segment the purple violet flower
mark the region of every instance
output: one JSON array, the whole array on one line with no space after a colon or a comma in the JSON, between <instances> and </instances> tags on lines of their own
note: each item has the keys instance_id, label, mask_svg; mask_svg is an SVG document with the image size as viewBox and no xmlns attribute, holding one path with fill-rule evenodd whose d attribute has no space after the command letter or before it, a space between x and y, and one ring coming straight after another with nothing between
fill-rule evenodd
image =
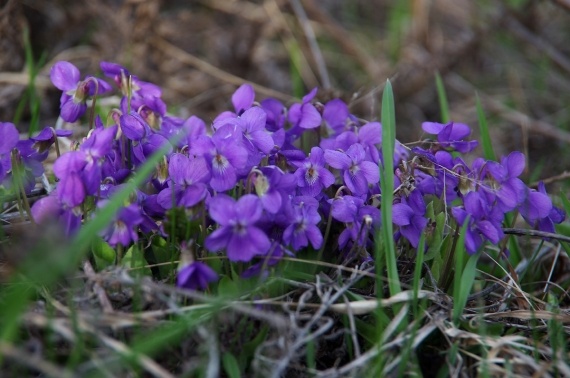
<instances>
[{"instance_id":1,"label":"purple violet flower","mask_svg":"<svg viewBox=\"0 0 570 378\"><path fill-rule=\"evenodd\" d=\"M59 61L51 68L50 77L53 84L59 89L63 91L62 95L60 99L61 117L67 122L75 122L84 114L87 108L86 101L89 96L100 95L107 93L112 89L105 81L88 75L82 82L80 79L80 73L76 66L66 61Z\"/></svg>"},{"instance_id":2,"label":"purple violet flower","mask_svg":"<svg viewBox=\"0 0 570 378\"><path fill-rule=\"evenodd\" d=\"M241 85L232 95L232 103L234 107L236 114L239 116L252 106L255 98L255 92L252 86L246 83Z\"/></svg>"},{"instance_id":3,"label":"purple violet flower","mask_svg":"<svg viewBox=\"0 0 570 378\"><path fill-rule=\"evenodd\" d=\"M141 209L136 205L132 204L119 210L114 221L101 233L101 235L107 243L113 247L115 247L119 244L125 247L138 240L138 227L144 220L141 213ZM98 202L98 207L107 206L108 200L103 200Z\"/></svg>"},{"instance_id":4,"label":"purple violet flower","mask_svg":"<svg viewBox=\"0 0 570 378\"><path fill-rule=\"evenodd\" d=\"M205 241L205 246L209 251L213 252L225 249L229 260L232 261L249 261L256 255L264 255L269 249L271 244L266 234L254 224L261 218L263 209L260 200L254 195L249 194L241 197L237 202L229 196L223 194L219 194L211 199L209 206L209 212L212 219L221 226L208 236Z\"/></svg>"},{"instance_id":5,"label":"purple violet flower","mask_svg":"<svg viewBox=\"0 0 570 378\"><path fill-rule=\"evenodd\" d=\"M325 162L324 153L322 149L318 147L313 147L309 156L302 162L293 162L291 163L298 167L294 174L297 179L297 184L301 195L316 197L320 194L323 189L327 188L333 184L335 180L334 176L330 171L325 168Z\"/></svg>"},{"instance_id":6,"label":"purple violet flower","mask_svg":"<svg viewBox=\"0 0 570 378\"><path fill-rule=\"evenodd\" d=\"M526 188L526 196L524 200L520 205L518 209L520 213L523 217L530 225L534 225L538 220L549 217L553 207L552 201L545 192Z\"/></svg>"},{"instance_id":7,"label":"purple violet flower","mask_svg":"<svg viewBox=\"0 0 570 378\"><path fill-rule=\"evenodd\" d=\"M471 134L471 129L465 124L452 122L445 124L434 122L424 122L422 125L422 129L429 134L437 135L437 139L440 145L445 148L455 150L462 153L465 153L470 151L477 147L478 141L475 140L467 141L462 140Z\"/></svg>"},{"instance_id":8,"label":"purple violet flower","mask_svg":"<svg viewBox=\"0 0 570 378\"><path fill-rule=\"evenodd\" d=\"M368 193L368 184L376 184L380 181L379 168L375 163L365 160L365 150L361 144L355 143L346 152L327 150L323 153L326 161L331 167L339 169L342 171L344 182L354 195L359 196Z\"/></svg>"},{"instance_id":9,"label":"purple violet flower","mask_svg":"<svg viewBox=\"0 0 570 378\"><path fill-rule=\"evenodd\" d=\"M304 247L308 246L309 241L315 250L320 248L323 242L323 237L317 225L322 218L318 212L319 203L315 198L306 196L299 196L293 198L291 202L291 206L285 207L288 211L288 215L292 222L283 232L283 240L286 244L290 244L293 250L297 251Z\"/></svg>"},{"instance_id":10,"label":"purple violet flower","mask_svg":"<svg viewBox=\"0 0 570 378\"><path fill-rule=\"evenodd\" d=\"M325 104L322 117L330 135L337 135L344 131L349 115L349 111L348 107L345 102L340 99L334 99L329 101Z\"/></svg>"},{"instance_id":11,"label":"purple violet flower","mask_svg":"<svg viewBox=\"0 0 570 378\"><path fill-rule=\"evenodd\" d=\"M60 223L66 236L71 236L81 227L81 214L75 209L67 208L58 198L57 192L58 188L57 188L47 196L40 199L34 203L31 209L33 219L38 224L43 224L56 221Z\"/></svg>"},{"instance_id":12,"label":"purple violet flower","mask_svg":"<svg viewBox=\"0 0 570 378\"><path fill-rule=\"evenodd\" d=\"M357 243L362 246L366 245L367 239L369 234L372 230L380 225L381 214L379 209L369 205L365 205L364 199L348 195L338 197L328 201L331 205L331 214L334 219L339 221L345 223L346 227L339 236L338 240L339 248L342 249L346 246L349 240Z\"/></svg>"},{"instance_id":13,"label":"purple violet flower","mask_svg":"<svg viewBox=\"0 0 570 378\"><path fill-rule=\"evenodd\" d=\"M464 204L463 207L452 207L452 214L457 222L457 228L462 226L469 215L469 223L465 237L465 246L469 254L473 254L477 252L485 240L489 240L496 245L504 235L501 225L504 214L499 208L493 207L487 202L486 197L479 192L473 191L465 195L463 200Z\"/></svg>"},{"instance_id":14,"label":"purple violet flower","mask_svg":"<svg viewBox=\"0 0 570 378\"><path fill-rule=\"evenodd\" d=\"M207 165L203 157L189 158L179 153L171 154L168 170L171 181L168 188L161 191L158 196L157 201L163 208L168 209L174 206L191 207L205 199L208 193L205 183L210 179L210 173Z\"/></svg>"},{"instance_id":15,"label":"purple violet flower","mask_svg":"<svg viewBox=\"0 0 570 378\"><path fill-rule=\"evenodd\" d=\"M310 102L315 96L317 92L317 88L313 88L308 94L304 96L301 103L296 103L291 106L288 113L288 118L294 129L298 128L305 129L311 129L320 126L322 118L317 109Z\"/></svg>"},{"instance_id":16,"label":"purple violet flower","mask_svg":"<svg viewBox=\"0 0 570 378\"><path fill-rule=\"evenodd\" d=\"M52 127L45 127L39 134L34 137L30 138L33 142L34 140L33 148L37 150L40 154L46 151L55 143L56 137L67 137L72 135L72 130L56 130Z\"/></svg>"},{"instance_id":17,"label":"purple violet flower","mask_svg":"<svg viewBox=\"0 0 570 378\"><path fill-rule=\"evenodd\" d=\"M242 121L241 125L246 142L245 145L249 143L265 154L268 154L274 147L274 142L271 136L265 128L266 122L266 114L260 107L251 107L242 114L239 119Z\"/></svg>"},{"instance_id":18,"label":"purple violet flower","mask_svg":"<svg viewBox=\"0 0 570 378\"><path fill-rule=\"evenodd\" d=\"M131 78L132 86L131 90L134 97L161 97L162 93L161 89L157 85L139 80L137 76L131 75L127 69L119 64L104 61L99 63L104 75L113 79L118 88L121 90L126 98L129 75Z\"/></svg>"},{"instance_id":19,"label":"purple violet flower","mask_svg":"<svg viewBox=\"0 0 570 378\"><path fill-rule=\"evenodd\" d=\"M266 129L271 132L283 129L285 123L286 117L286 109L283 104L279 101L273 98L264 99L260 104L263 109L266 113L267 117L266 122Z\"/></svg>"},{"instance_id":20,"label":"purple violet flower","mask_svg":"<svg viewBox=\"0 0 570 378\"><path fill-rule=\"evenodd\" d=\"M217 273L207 265L201 262L194 261L178 270L177 279L177 287L193 290L199 289L204 290L207 288L209 282L213 282L217 281L219 277Z\"/></svg>"},{"instance_id":21,"label":"purple violet flower","mask_svg":"<svg viewBox=\"0 0 570 378\"><path fill-rule=\"evenodd\" d=\"M426 208L423 198L419 190L413 190L408 197L402 197L401 202L393 205L392 212L392 222L399 226L400 233L409 241L413 247L417 248L421 234L429 221L425 218Z\"/></svg>"},{"instance_id":22,"label":"purple violet flower","mask_svg":"<svg viewBox=\"0 0 570 378\"><path fill-rule=\"evenodd\" d=\"M547 216L540 217L540 215L544 214L546 209L549 207L547 203L542 196L538 201L534 203L534 207L542 207L541 211L537 210L539 209L526 211L524 217L527 222L533 227L541 231L549 232L553 233L556 232L554 225L562 223L566 217L566 213L560 208L553 206L552 205ZM537 193L547 196L547 194L544 183L542 181L538 183L538 189ZM529 203L537 198L530 198L531 191L527 199Z\"/></svg>"},{"instance_id":23,"label":"purple violet flower","mask_svg":"<svg viewBox=\"0 0 570 378\"><path fill-rule=\"evenodd\" d=\"M0 184L3 182L8 173L11 169L11 158L10 153L16 146L19 140L19 134L17 129L15 125L11 123L4 123L0 122Z\"/></svg>"},{"instance_id":24,"label":"purple violet flower","mask_svg":"<svg viewBox=\"0 0 570 378\"><path fill-rule=\"evenodd\" d=\"M254 176L252 180L255 188L255 190L260 199L264 209L271 214L277 213L280 209L284 198L296 188L296 180L292 174L285 174L282 170L275 166L267 166L259 169L259 173Z\"/></svg>"},{"instance_id":25,"label":"purple violet flower","mask_svg":"<svg viewBox=\"0 0 570 378\"><path fill-rule=\"evenodd\" d=\"M195 141L193 150L192 152L205 158L210 168L212 175L210 182L210 186L215 190L221 192L226 191L236 186L238 170L245 168L248 158L247 150L242 145L242 134L240 129L236 126L227 124L218 129L211 138L204 136Z\"/></svg>"}]
</instances>

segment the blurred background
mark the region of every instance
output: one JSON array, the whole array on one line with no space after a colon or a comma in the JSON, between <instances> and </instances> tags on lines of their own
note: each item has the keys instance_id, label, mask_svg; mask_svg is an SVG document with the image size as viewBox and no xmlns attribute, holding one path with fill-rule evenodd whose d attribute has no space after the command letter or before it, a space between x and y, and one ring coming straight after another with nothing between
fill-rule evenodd
<instances>
[{"instance_id":1,"label":"blurred background","mask_svg":"<svg viewBox=\"0 0 570 378\"><path fill-rule=\"evenodd\" d=\"M476 93L483 104L497 153L505 154L513 150L524 151L529 157L529 170L526 177L529 181L563 174L554 180L562 184L570 164L570 0L564 0L350 0L104 0L80 2L69 0L0 0L0 121L15 121L23 132L34 121L41 127L54 124L58 116L60 92L49 82L49 69L58 60L71 61L86 75L100 75L99 62L103 60L123 64L141 79L160 85L170 113L183 117L196 115L209 122L218 113L231 107L230 96L243 81L256 83L257 100L274 96L289 104L317 85L319 89L317 100L323 103L336 96L348 102L353 114L368 120L379 119L382 88L387 78L391 79L396 98L397 136L403 143L422 139L421 122L441 120L434 75L439 71L446 89L452 120L469 124L477 134Z\"/></svg>"}]
</instances>

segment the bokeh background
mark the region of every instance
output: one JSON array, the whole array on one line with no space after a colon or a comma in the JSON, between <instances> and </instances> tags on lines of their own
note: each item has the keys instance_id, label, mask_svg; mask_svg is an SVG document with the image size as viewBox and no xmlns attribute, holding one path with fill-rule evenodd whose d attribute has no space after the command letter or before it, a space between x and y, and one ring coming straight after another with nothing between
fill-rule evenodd
<instances>
[{"instance_id":1,"label":"bokeh background","mask_svg":"<svg viewBox=\"0 0 570 378\"><path fill-rule=\"evenodd\" d=\"M49 83L49 69L57 60L67 60L78 66L83 74L100 75L99 62L105 60L123 64L140 78L160 85L170 113L184 117L196 114L208 122L218 113L231 107L230 96L239 84L245 81L257 84L258 100L272 95L289 104L317 85L320 89L317 98L322 103L339 96L349 103L353 114L368 120L379 119L382 88L387 78L391 79L396 98L398 138L404 143L422 140L421 122L441 120L434 74L440 72L445 86L453 120L477 127L475 100L477 92L487 114L496 152L503 155L513 150L523 150L529 158L528 181L564 174L570 167L570 0L473 1L469 0L170 0L103 0L82 2L70 0L0 0L0 120L16 122L23 133L31 122L52 126L57 118L60 92ZM565 189L564 180L555 180Z\"/></svg>"}]
</instances>

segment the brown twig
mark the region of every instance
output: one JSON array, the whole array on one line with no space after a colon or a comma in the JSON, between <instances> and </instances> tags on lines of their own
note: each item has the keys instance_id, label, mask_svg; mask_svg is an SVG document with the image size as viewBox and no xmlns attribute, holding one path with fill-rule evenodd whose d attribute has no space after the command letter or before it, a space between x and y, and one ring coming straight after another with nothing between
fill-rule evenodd
<instances>
[{"instance_id":1,"label":"brown twig","mask_svg":"<svg viewBox=\"0 0 570 378\"><path fill-rule=\"evenodd\" d=\"M553 176L534 182L529 185L531 187L537 187L539 183L539 182L543 182L545 185L560 181L566 180L566 179L570 178L570 171L565 171L560 174Z\"/></svg>"},{"instance_id":2,"label":"brown twig","mask_svg":"<svg viewBox=\"0 0 570 378\"><path fill-rule=\"evenodd\" d=\"M528 236L540 238L550 238L570 243L570 237L564 235L548 232L536 230L528 229L508 228L504 228L503 231L505 234L509 234L523 236Z\"/></svg>"}]
</instances>

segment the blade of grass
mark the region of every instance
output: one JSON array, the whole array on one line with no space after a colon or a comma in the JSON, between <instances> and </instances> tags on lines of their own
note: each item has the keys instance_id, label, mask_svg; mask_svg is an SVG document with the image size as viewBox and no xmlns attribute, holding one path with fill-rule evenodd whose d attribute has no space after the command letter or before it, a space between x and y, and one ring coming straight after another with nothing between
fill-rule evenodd
<instances>
[{"instance_id":1,"label":"blade of grass","mask_svg":"<svg viewBox=\"0 0 570 378\"><path fill-rule=\"evenodd\" d=\"M443 81L439 73L440 72L436 72L435 76L438 99L440 108L441 118L441 123L446 123L450 122L450 114L448 101L445 90L444 86Z\"/></svg>"},{"instance_id":2,"label":"blade of grass","mask_svg":"<svg viewBox=\"0 0 570 378\"><path fill-rule=\"evenodd\" d=\"M380 243L376 243L376 252L377 261L382 258L383 253L386 261L386 265L390 295L392 296L397 294L401 291L401 287L396 262L396 253L393 235L392 213L394 182L394 175L393 171L394 163L395 135L395 111L394 98L391 83L387 80L382 99L382 112L381 116L382 126L382 157L383 161L380 165L381 189L382 194L381 198L382 216L381 238L383 242L383 250L380 249ZM381 293L381 282L378 283L377 290ZM379 269L376 274L380 274Z\"/></svg>"},{"instance_id":3,"label":"blade of grass","mask_svg":"<svg viewBox=\"0 0 570 378\"><path fill-rule=\"evenodd\" d=\"M453 311L453 321L457 324L460 317L467 302L468 297L472 287L476 271L476 264L478 260L478 254L475 254L470 257L466 265L464 263L464 259L466 254L465 245L465 239L466 231L470 220L469 216L465 221L461 229L455 252L455 268L454 277L453 298L454 302Z\"/></svg>"}]
</instances>

